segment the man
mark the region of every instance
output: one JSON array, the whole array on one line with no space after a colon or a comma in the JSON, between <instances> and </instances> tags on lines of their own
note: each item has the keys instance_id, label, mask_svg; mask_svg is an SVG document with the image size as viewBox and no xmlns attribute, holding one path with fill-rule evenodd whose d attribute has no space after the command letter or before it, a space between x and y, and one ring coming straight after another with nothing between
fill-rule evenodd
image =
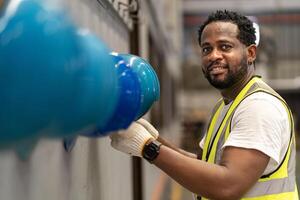
<instances>
[{"instance_id":1,"label":"man","mask_svg":"<svg viewBox=\"0 0 300 200\"><path fill-rule=\"evenodd\" d=\"M200 161L193 155L178 149L161 140L155 128L145 120L134 122L127 130L111 135L111 145L116 149L135 156L143 157L158 167L187 189L198 195L197 199L208 199L233 200L237 199L274 200L298 200L297 188L295 182L295 145L293 123L291 113L285 101L273 90L259 78L255 74L254 62L256 58L255 31L252 23L249 19L234 12L226 11L217 11L209 16L199 30L199 42L202 53L202 69L205 76L212 85L219 90L223 98L219 101L214 109L204 139L199 143L203 151Z\"/></svg>"}]
</instances>

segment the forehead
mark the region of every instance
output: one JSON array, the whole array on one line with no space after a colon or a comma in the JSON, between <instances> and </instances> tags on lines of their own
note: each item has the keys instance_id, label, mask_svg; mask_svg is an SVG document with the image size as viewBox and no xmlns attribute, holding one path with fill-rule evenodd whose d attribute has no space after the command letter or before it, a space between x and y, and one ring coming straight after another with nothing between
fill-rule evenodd
<instances>
[{"instance_id":1,"label":"forehead","mask_svg":"<svg viewBox=\"0 0 300 200\"><path fill-rule=\"evenodd\" d=\"M211 40L237 40L238 30L238 29L237 25L232 23L233 22L213 22L207 25L206 25L202 33L201 38L201 44L207 42L208 42Z\"/></svg>"}]
</instances>

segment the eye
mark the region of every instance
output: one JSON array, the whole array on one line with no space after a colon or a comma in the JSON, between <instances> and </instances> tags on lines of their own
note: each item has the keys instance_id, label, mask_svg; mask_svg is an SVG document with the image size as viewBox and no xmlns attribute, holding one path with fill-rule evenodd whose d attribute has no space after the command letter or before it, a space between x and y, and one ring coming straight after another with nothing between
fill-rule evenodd
<instances>
[{"instance_id":1,"label":"eye","mask_svg":"<svg viewBox=\"0 0 300 200\"><path fill-rule=\"evenodd\" d=\"M209 52L210 52L212 48L210 47L202 47L202 54L205 55L209 54Z\"/></svg>"},{"instance_id":2,"label":"eye","mask_svg":"<svg viewBox=\"0 0 300 200\"><path fill-rule=\"evenodd\" d=\"M219 47L221 47L221 50L225 51L229 51L232 47L232 46L227 44L223 44Z\"/></svg>"}]
</instances>

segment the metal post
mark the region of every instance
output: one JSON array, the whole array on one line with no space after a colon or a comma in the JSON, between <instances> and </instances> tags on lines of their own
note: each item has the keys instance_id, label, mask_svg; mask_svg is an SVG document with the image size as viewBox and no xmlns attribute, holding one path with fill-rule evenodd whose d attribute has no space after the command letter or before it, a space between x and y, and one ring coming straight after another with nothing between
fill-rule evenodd
<instances>
[{"instance_id":1,"label":"metal post","mask_svg":"<svg viewBox=\"0 0 300 200\"><path fill-rule=\"evenodd\" d=\"M141 158L135 157L133 157L132 160L132 168L133 192L133 200L143 200L143 188L142 169L142 162ZM131 54L137 55L138 57L139 53L139 26L137 22L136 22L134 23L133 24L133 28L130 34L130 50ZM129 14L133 15L137 16L138 12L138 8L135 12L136 13L131 13ZM130 0L129 4L131 5L131 4L133 0Z\"/></svg>"}]
</instances>

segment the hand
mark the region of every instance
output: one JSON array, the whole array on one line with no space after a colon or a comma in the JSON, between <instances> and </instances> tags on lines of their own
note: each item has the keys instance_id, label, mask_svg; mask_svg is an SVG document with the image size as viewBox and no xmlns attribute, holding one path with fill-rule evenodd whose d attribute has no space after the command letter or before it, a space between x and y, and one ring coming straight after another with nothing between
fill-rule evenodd
<instances>
[{"instance_id":1,"label":"hand","mask_svg":"<svg viewBox=\"0 0 300 200\"><path fill-rule=\"evenodd\" d=\"M137 156L142 157L142 152L145 145L150 139L155 139L146 129L146 128L139 123L135 122L133 122L129 127L129 128L123 131L119 131L111 135L110 134L111 142L111 146L117 150L129 154L133 156Z\"/></svg>"},{"instance_id":2,"label":"hand","mask_svg":"<svg viewBox=\"0 0 300 200\"><path fill-rule=\"evenodd\" d=\"M158 139L159 135L159 132L146 120L142 118L141 117L138 121L137 119L137 123L141 124L155 139Z\"/></svg>"}]
</instances>

